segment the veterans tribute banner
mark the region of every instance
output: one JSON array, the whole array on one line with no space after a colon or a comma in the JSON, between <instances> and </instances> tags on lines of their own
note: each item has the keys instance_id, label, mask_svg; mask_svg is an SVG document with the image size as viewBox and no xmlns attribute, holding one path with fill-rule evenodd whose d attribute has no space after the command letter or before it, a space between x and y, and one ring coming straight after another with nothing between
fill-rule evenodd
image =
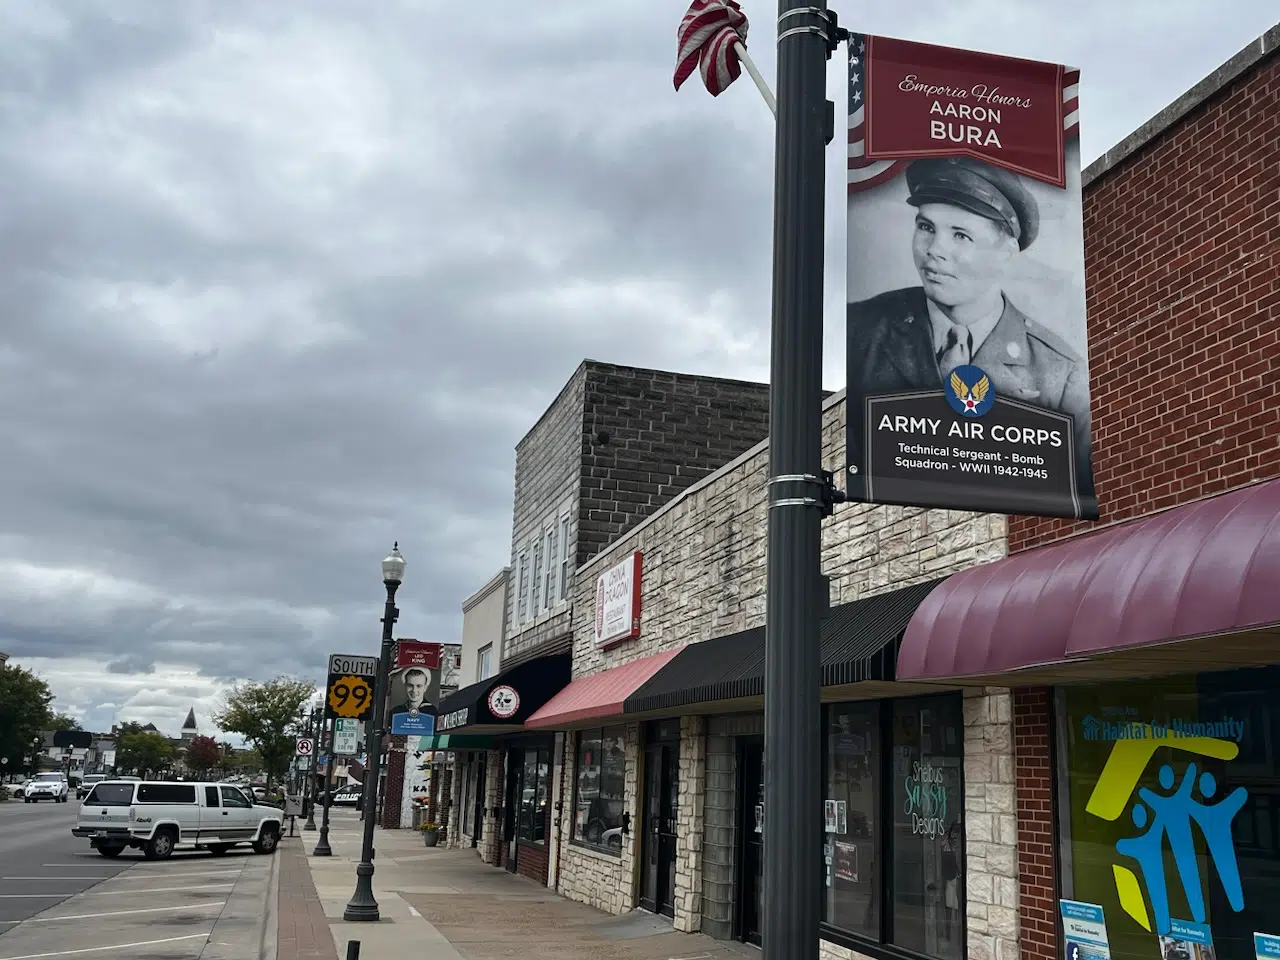
<instances>
[{"instance_id":1,"label":"veterans tribute banner","mask_svg":"<svg viewBox=\"0 0 1280 960\"><path fill-rule=\"evenodd\" d=\"M1063 66L879 37L854 34L849 45L847 393L847 493L855 501L1096 520L1098 513L1092 471L1078 114L1078 72Z\"/></svg>"}]
</instances>

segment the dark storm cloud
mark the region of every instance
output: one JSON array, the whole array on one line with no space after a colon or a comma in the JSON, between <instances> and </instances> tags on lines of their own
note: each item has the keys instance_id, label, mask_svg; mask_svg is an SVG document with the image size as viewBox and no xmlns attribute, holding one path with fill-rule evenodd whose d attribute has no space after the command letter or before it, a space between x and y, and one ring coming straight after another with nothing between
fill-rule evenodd
<instances>
[{"instance_id":1,"label":"dark storm cloud","mask_svg":"<svg viewBox=\"0 0 1280 960\"><path fill-rule=\"evenodd\" d=\"M730 376L763 377L767 370L774 127L747 80L713 100L695 82L677 96L669 86L680 3L442 5L433 3L95 2L0 2L0 595L0 649L39 661L57 690L59 656L80 709L100 723L113 702L185 714L184 696L212 704L212 681L290 672L318 679L327 652L371 650L379 633L378 560L397 538L409 559L400 627L415 636L457 640L460 602L508 560L513 447L584 356ZM1082 3L1063 26L1054 7L993 2L866 7L857 29L1068 61L1085 69L1086 155L1094 157L1271 24L1263 0L1238 0L1208 23L1194 5ZM842 155L839 138L828 155L829 327L838 336L843 277ZM772 6L748 2L756 60L772 78ZM829 386L840 386L842 350L828 345ZM112 679L107 707L93 677L104 668ZM840 90L840 58L831 63L832 90Z\"/></svg>"}]
</instances>

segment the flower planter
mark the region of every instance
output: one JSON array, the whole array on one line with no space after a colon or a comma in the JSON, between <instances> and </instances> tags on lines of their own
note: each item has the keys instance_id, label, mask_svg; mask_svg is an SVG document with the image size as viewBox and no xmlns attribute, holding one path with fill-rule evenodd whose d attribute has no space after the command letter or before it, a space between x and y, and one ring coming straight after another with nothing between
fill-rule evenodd
<instances>
[{"instance_id":1,"label":"flower planter","mask_svg":"<svg viewBox=\"0 0 1280 960\"><path fill-rule=\"evenodd\" d=\"M439 839L439 834L437 830L423 830L422 833L424 840L425 847L437 847Z\"/></svg>"}]
</instances>

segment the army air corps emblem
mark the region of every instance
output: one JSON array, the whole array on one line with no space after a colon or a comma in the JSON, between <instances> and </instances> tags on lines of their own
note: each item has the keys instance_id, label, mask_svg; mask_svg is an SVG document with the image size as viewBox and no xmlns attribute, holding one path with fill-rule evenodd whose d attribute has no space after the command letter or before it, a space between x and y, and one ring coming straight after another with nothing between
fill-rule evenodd
<instances>
[{"instance_id":1,"label":"army air corps emblem","mask_svg":"<svg viewBox=\"0 0 1280 960\"><path fill-rule=\"evenodd\" d=\"M984 416L994 404L995 395L988 377L982 369L972 365L964 365L956 368L950 375L946 383L945 393L949 404L958 413L973 417Z\"/></svg>"}]
</instances>

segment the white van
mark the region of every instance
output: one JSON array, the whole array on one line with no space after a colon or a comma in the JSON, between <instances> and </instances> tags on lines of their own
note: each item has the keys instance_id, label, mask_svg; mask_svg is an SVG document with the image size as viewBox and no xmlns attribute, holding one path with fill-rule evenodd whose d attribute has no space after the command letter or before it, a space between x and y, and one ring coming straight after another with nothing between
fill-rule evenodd
<instances>
[{"instance_id":1,"label":"white van","mask_svg":"<svg viewBox=\"0 0 1280 960\"><path fill-rule=\"evenodd\" d=\"M238 786L224 783L113 780L98 782L81 806L73 836L90 839L91 846L107 859L119 856L127 846L142 849L147 859L156 860L168 858L179 844L207 850L215 856L221 855L238 843L248 843L260 854L275 853L281 834L283 811L275 807L255 804Z\"/></svg>"}]
</instances>

